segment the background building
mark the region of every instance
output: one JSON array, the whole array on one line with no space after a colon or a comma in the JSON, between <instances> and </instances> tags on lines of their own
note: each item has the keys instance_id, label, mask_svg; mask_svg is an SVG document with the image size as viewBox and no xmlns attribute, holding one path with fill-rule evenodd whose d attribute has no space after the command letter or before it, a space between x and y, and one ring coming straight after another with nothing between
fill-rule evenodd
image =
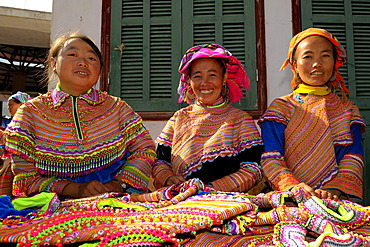
<instances>
[{"instance_id":1,"label":"background building","mask_svg":"<svg viewBox=\"0 0 370 247\"><path fill-rule=\"evenodd\" d=\"M41 81L46 53L50 45L50 35L52 14L49 12L45 12L5 7L0 7L0 30L2 34L0 37L0 98L2 106L2 112L1 116L9 115L7 108L7 100L9 96L18 91L23 91L28 93L32 96L36 96L38 93L47 91L47 85L43 84Z\"/></svg>"}]
</instances>

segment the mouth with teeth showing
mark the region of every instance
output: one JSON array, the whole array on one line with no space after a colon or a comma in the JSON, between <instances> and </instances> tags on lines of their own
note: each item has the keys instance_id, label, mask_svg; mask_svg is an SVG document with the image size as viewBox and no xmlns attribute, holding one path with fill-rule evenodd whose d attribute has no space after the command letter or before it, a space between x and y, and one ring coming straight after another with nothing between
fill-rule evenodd
<instances>
[{"instance_id":1,"label":"mouth with teeth showing","mask_svg":"<svg viewBox=\"0 0 370 247\"><path fill-rule=\"evenodd\" d=\"M312 72L311 75L315 75L313 76L318 75L323 75L325 73L321 72Z\"/></svg>"},{"instance_id":2,"label":"mouth with teeth showing","mask_svg":"<svg viewBox=\"0 0 370 247\"><path fill-rule=\"evenodd\" d=\"M209 95L207 94L212 94L214 90L212 89L208 90L200 90L200 93L202 94Z\"/></svg>"},{"instance_id":3,"label":"mouth with teeth showing","mask_svg":"<svg viewBox=\"0 0 370 247\"><path fill-rule=\"evenodd\" d=\"M80 75L86 76L89 75L85 72L80 71L76 72L76 73Z\"/></svg>"}]
</instances>

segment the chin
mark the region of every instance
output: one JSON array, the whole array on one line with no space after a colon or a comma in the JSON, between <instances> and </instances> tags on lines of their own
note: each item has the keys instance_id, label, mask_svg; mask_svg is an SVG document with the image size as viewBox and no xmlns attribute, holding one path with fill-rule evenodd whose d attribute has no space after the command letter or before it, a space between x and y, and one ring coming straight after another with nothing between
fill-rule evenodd
<instances>
[{"instance_id":1,"label":"chin","mask_svg":"<svg viewBox=\"0 0 370 247\"><path fill-rule=\"evenodd\" d=\"M326 82L309 82L305 84L312 86L317 86L317 87L321 86L325 86L326 84Z\"/></svg>"}]
</instances>

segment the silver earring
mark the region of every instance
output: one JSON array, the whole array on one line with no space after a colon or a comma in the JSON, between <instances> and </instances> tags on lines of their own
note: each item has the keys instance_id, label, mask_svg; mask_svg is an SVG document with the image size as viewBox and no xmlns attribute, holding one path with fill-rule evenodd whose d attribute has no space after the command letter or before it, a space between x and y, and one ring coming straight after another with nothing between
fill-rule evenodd
<instances>
[{"instance_id":1,"label":"silver earring","mask_svg":"<svg viewBox=\"0 0 370 247\"><path fill-rule=\"evenodd\" d=\"M302 82L302 81L298 73L296 73L296 83L298 83L298 84Z\"/></svg>"},{"instance_id":2,"label":"silver earring","mask_svg":"<svg viewBox=\"0 0 370 247\"><path fill-rule=\"evenodd\" d=\"M229 93L229 89L226 83L224 83L223 86L223 88L221 92L221 96L226 99L228 99Z\"/></svg>"},{"instance_id":3,"label":"silver earring","mask_svg":"<svg viewBox=\"0 0 370 247\"><path fill-rule=\"evenodd\" d=\"M334 72L333 76L330 78L330 81L335 81L337 76L337 72Z\"/></svg>"}]
</instances>

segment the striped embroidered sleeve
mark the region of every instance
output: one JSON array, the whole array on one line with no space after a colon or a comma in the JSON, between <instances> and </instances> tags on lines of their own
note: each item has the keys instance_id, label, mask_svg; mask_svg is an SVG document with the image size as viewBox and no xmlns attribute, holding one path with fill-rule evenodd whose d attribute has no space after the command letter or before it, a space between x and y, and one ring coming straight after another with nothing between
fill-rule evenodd
<instances>
[{"instance_id":1,"label":"striped embroidered sleeve","mask_svg":"<svg viewBox=\"0 0 370 247\"><path fill-rule=\"evenodd\" d=\"M341 146L336 146L336 157L340 159L338 167L338 171L335 177L323 186L324 189L336 189L340 190L344 193L351 197L362 198L363 194L363 180L364 158L363 160L364 151L362 143L362 138L363 124L359 124L355 121L351 126L351 130L353 138L353 142L351 145Z\"/></svg>"},{"instance_id":2,"label":"striped embroidered sleeve","mask_svg":"<svg viewBox=\"0 0 370 247\"><path fill-rule=\"evenodd\" d=\"M261 124L261 135L264 142L265 151L262 155L261 160L261 164L263 171L269 182L274 190L284 191L288 190L299 183L291 171L286 165L283 155L284 155L284 131L287 126L283 123L275 121L263 121Z\"/></svg>"},{"instance_id":3,"label":"striped embroidered sleeve","mask_svg":"<svg viewBox=\"0 0 370 247\"><path fill-rule=\"evenodd\" d=\"M329 183L324 184L323 189L337 189L343 192L349 196L358 198L363 199L363 179L362 181L364 164L363 157L360 155L351 153L347 153L342 159L339 164L338 172L333 179L328 182Z\"/></svg>"},{"instance_id":4,"label":"striped embroidered sleeve","mask_svg":"<svg viewBox=\"0 0 370 247\"><path fill-rule=\"evenodd\" d=\"M171 166L167 162L162 160L158 160L154 166L153 169L153 176L154 180L153 183L156 189L162 188L169 177L174 175Z\"/></svg>"},{"instance_id":5,"label":"striped embroidered sleeve","mask_svg":"<svg viewBox=\"0 0 370 247\"><path fill-rule=\"evenodd\" d=\"M266 176L271 185L274 190L282 191L286 191L294 186L299 184L299 182L292 173L288 167L287 169L284 159L280 153L276 151L272 151L268 152L265 152L262 154L261 165Z\"/></svg>"},{"instance_id":6,"label":"striped embroidered sleeve","mask_svg":"<svg viewBox=\"0 0 370 247\"><path fill-rule=\"evenodd\" d=\"M68 180L64 179L58 179L54 177L50 177L40 176L36 171L34 164L31 162L26 160L20 156L16 155L12 155L12 159L13 171L15 175L13 182L13 187L12 191L13 195L18 196L28 196L35 193L45 192L54 192L58 194L61 194L64 188L69 182Z\"/></svg>"},{"instance_id":7,"label":"striped embroidered sleeve","mask_svg":"<svg viewBox=\"0 0 370 247\"><path fill-rule=\"evenodd\" d=\"M141 126L137 136L133 138L127 147L130 154L127 161L124 165L122 170L116 177L129 184L133 187L141 190L147 191L148 187L149 178L152 172L152 167L155 161L154 143L147 130L142 126Z\"/></svg>"},{"instance_id":8,"label":"striped embroidered sleeve","mask_svg":"<svg viewBox=\"0 0 370 247\"><path fill-rule=\"evenodd\" d=\"M152 172L152 167L156 159L155 148L154 142L151 137L148 130L143 125L141 117L137 114L125 103L123 103L122 112L122 132L126 141L126 147L130 154L121 171L117 174L116 178L124 182L137 189L147 191L148 189L149 178Z\"/></svg>"},{"instance_id":9,"label":"striped embroidered sleeve","mask_svg":"<svg viewBox=\"0 0 370 247\"><path fill-rule=\"evenodd\" d=\"M211 185L217 190L221 191L240 192L246 192L250 189L262 179L262 174L260 166L254 162L243 162L240 169L236 172L229 175L223 177L212 182Z\"/></svg>"},{"instance_id":10,"label":"striped embroidered sleeve","mask_svg":"<svg viewBox=\"0 0 370 247\"><path fill-rule=\"evenodd\" d=\"M18 196L28 196L34 193L44 192L42 191L61 193L68 182L67 180L61 180L54 177L42 177L37 171L35 165L35 152L36 154L33 127L29 120L33 118L32 114L24 108L20 108L13 120L6 130L7 137L6 142L6 148L10 153L12 160L12 168L14 175L12 190L13 195Z\"/></svg>"}]
</instances>

